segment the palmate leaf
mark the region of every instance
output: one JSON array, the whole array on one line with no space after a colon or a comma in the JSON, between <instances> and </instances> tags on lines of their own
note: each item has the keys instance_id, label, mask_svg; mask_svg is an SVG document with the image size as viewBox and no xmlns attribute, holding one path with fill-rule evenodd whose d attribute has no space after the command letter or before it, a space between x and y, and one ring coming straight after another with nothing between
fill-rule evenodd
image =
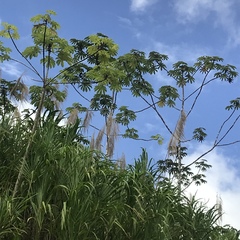
<instances>
[{"instance_id":1,"label":"palmate leaf","mask_svg":"<svg viewBox=\"0 0 240 240\"><path fill-rule=\"evenodd\" d=\"M10 55L9 55L11 51L11 49L7 47L5 47L4 48L3 43L4 42L0 41L0 62L2 62L6 60L9 60L10 59Z\"/></svg>"},{"instance_id":2,"label":"palmate leaf","mask_svg":"<svg viewBox=\"0 0 240 240\"><path fill-rule=\"evenodd\" d=\"M159 98L158 106L161 107L165 106L166 105L170 107L174 107L175 105L175 100L179 97L178 90L175 88L169 85L165 85L167 86L162 86L159 90L160 95Z\"/></svg>"},{"instance_id":3,"label":"palmate leaf","mask_svg":"<svg viewBox=\"0 0 240 240\"><path fill-rule=\"evenodd\" d=\"M55 26L55 29L59 29L60 27L60 26L57 22L53 21L52 22L51 16L51 15L56 16L56 12L55 12L51 10L47 10L46 12L48 13L44 14L40 14L35 16L30 19L31 22L36 23L51 23L49 24L53 23L53 26Z\"/></svg>"},{"instance_id":4,"label":"palmate leaf","mask_svg":"<svg viewBox=\"0 0 240 240\"><path fill-rule=\"evenodd\" d=\"M97 92L91 100L90 108L94 110L99 110L101 115L106 116L111 112L109 111L116 109L116 105L113 101L112 97L106 94L97 94Z\"/></svg>"},{"instance_id":5,"label":"palmate leaf","mask_svg":"<svg viewBox=\"0 0 240 240\"><path fill-rule=\"evenodd\" d=\"M132 121L136 120L136 115L133 111L128 109L127 106L121 106L119 109L120 112L116 114L116 119L115 119L117 123L119 123L125 126L129 125L130 121Z\"/></svg>"},{"instance_id":6,"label":"palmate leaf","mask_svg":"<svg viewBox=\"0 0 240 240\"><path fill-rule=\"evenodd\" d=\"M65 62L69 64L69 66L72 62L72 57L70 53L66 51L62 51L64 50L60 51L59 51L56 58L56 64L62 66L60 67L64 67L64 64Z\"/></svg>"},{"instance_id":7,"label":"palmate leaf","mask_svg":"<svg viewBox=\"0 0 240 240\"><path fill-rule=\"evenodd\" d=\"M158 53L158 52L153 51L149 53L148 62L148 66L149 70L148 71L151 75L153 72L153 74L157 72L158 69L162 70L166 68L166 66L163 62L163 61L168 60L168 56L163 54Z\"/></svg>"},{"instance_id":8,"label":"palmate leaf","mask_svg":"<svg viewBox=\"0 0 240 240\"><path fill-rule=\"evenodd\" d=\"M40 47L35 45L36 46L27 47L22 53L24 57L32 59L33 57L37 57L41 52L41 48Z\"/></svg>"},{"instance_id":9,"label":"palmate leaf","mask_svg":"<svg viewBox=\"0 0 240 240\"><path fill-rule=\"evenodd\" d=\"M53 47L52 51L57 54L56 61L57 65L61 65L63 67L65 62L69 64L69 65L72 64L73 61L72 54L74 50L74 48L68 44L68 43L65 39L57 38Z\"/></svg>"},{"instance_id":10,"label":"palmate leaf","mask_svg":"<svg viewBox=\"0 0 240 240\"><path fill-rule=\"evenodd\" d=\"M87 92L91 90L92 88L92 82L86 78L84 76L80 81L78 85L78 86L83 92ZM79 81L79 78L76 78L76 81ZM102 93L104 93L103 91Z\"/></svg>"},{"instance_id":11,"label":"palmate leaf","mask_svg":"<svg viewBox=\"0 0 240 240\"><path fill-rule=\"evenodd\" d=\"M45 58L40 60L41 65L42 64L45 63L48 68L54 68L56 66L56 62L54 58L50 56L46 56Z\"/></svg>"},{"instance_id":12,"label":"palmate leaf","mask_svg":"<svg viewBox=\"0 0 240 240\"><path fill-rule=\"evenodd\" d=\"M188 83L192 83L196 80L195 79L193 76L193 75L196 71L195 67L188 66L188 64L182 61L178 61L177 63L173 64L173 70L168 71L168 75L171 77L173 77L176 81L178 87L182 87L186 85Z\"/></svg>"},{"instance_id":13,"label":"palmate leaf","mask_svg":"<svg viewBox=\"0 0 240 240\"><path fill-rule=\"evenodd\" d=\"M158 134L151 136L151 139L156 140L160 146L161 144L162 146L164 138L159 134Z\"/></svg>"},{"instance_id":14,"label":"palmate leaf","mask_svg":"<svg viewBox=\"0 0 240 240\"><path fill-rule=\"evenodd\" d=\"M98 94L105 94L107 91L107 89L105 85L103 84L98 84L94 87L94 91Z\"/></svg>"},{"instance_id":15,"label":"palmate leaf","mask_svg":"<svg viewBox=\"0 0 240 240\"><path fill-rule=\"evenodd\" d=\"M225 109L229 111L230 110L238 110L240 107L240 98L236 98L236 99L230 101L230 105L225 108Z\"/></svg>"},{"instance_id":16,"label":"palmate leaf","mask_svg":"<svg viewBox=\"0 0 240 240\"><path fill-rule=\"evenodd\" d=\"M91 63L93 60L96 64L96 60L103 63L105 62L107 63L113 57L117 55L118 51L118 45L114 43L112 39L108 38L108 37L101 34L98 34L94 35L90 35L89 37L85 38L86 42L89 44L87 48L87 53L88 55L93 57Z\"/></svg>"},{"instance_id":17,"label":"palmate leaf","mask_svg":"<svg viewBox=\"0 0 240 240\"><path fill-rule=\"evenodd\" d=\"M125 132L122 136L124 137L122 138L127 138L138 139L139 137L138 133L137 135L138 131L136 129L132 128L128 128L128 130L127 128Z\"/></svg>"},{"instance_id":18,"label":"palmate leaf","mask_svg":"<svg viewBox=\"0 0 240 240\"><path fill-rule=\"evenodd\" d=\"M221 65L217 63L224 61L222 60L224 59L217 56L203 56L198 58L196 63L194 65L195 68L200 70L201 73L206 73L210 71L210 70L217 69L219 65L220 67Z\"/></svg>"},{"instance_id":19,"label":"palmate leaf","mask_svg":"<svg viewBox=\"0 0 240 240\"><path fill-rule=\"evenodd\" d=\"M8 38L12 37L14 39L19 39L20 37L18 33L18 31L17 27L11 24L5 23L7 22L2 22L2 25L4 29L0 31L0 36L3 37Z\"/></svg>"},{"instance_id":20,"label":"palmate leaf","mask_svg":"<svg viewBox=\"0 0 240 240\"><path fill-rule=\"evenodd\" d=\"M196 128L193 132L193 139L194 139L200 142L204 141L207 135L205 132L206 129L202 127L198 127L200 128Z\"/></svg>"},{"instance_id":21,"label":"palmate leaf","mask_svg":"<svg viewBox=\"0 0 240 240\"><path fill-rule=\"evenodd\" d=\"M232 83L234 79L238 76L238 73L236 71L236 67L232 65L220 65L219 63L217 68L218 70L219 71L214 74L214 77L218 78L223 81L229 81L227 82Z\"/></svg>"},{"instance_id":22,"label":"palmate leaf","mask_svg":"<svg viewBox=\"0 0 240 240\"><path fill-rule=\"evenodd\" d=\"M141 79L140 80L136 79L132 81L132 87L130 89L132 93L133 96L135 97L139 97L141 94L146 96L150 95L154 93L154 90L151 84L145 80Z\"/></svg>"}]
</instances>

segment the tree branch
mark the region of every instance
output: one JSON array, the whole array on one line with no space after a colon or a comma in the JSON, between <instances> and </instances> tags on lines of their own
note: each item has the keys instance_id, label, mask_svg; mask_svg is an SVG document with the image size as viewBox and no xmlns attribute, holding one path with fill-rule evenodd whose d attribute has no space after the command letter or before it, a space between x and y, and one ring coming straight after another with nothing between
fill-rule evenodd
<instances>
[{"instance_id":1,"label":"tree branch","mask_svg":"<svg viewBox=\"0 0 240 240\"><path fill-rule=\"evenodd\" d=\"M21 52L18 48L15 42L12 37L10 32L8 31L9 36L14 46L17 51L27 62L33 70L32 71L34 72L42 79L41 75L39 73L36 69L31 63Z\"/></svg>"}]
</instances>

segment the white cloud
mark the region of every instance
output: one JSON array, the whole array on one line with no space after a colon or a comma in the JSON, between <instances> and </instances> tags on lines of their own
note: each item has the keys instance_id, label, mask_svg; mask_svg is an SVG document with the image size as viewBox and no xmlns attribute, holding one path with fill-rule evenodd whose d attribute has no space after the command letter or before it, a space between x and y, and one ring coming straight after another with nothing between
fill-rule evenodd
<instances>
[{"instance_id":1,"label":"white cloud","mask_svg":"<svg viewBox=\"0 0 240 240\"><path fill-rule=\"evenodd\" d=\"M210 14L214 14L214 20L211 20L213 25L217 27L222 27L228 34L229 41L229 45L236 45L240 44L240 28L236 17L238 13L235 4L237 4L237 0L175 0L174 8L177 13L177 17L179 22L183 23L194 22L199 22L207 19Z\"/></svg>"},{"instance_id":2,"label":"white cloud","mask_svg":"<svg viewBox=\"0 0 240 240\"><path fill-rule=\"evenodd\" d=\"M27 76L27 70L25 69L21 69L19 64L15 62L7 62L5 61L1 66L0 68L2 72L2 77L8 80L16 80L20 78L21 76L21 80L27 85L28 85L32 82L31 78L32 79L28 74ZM10 79L9 77L10 75ZM5 76L6 75L8 76Z\"/></svg>"},{"instance_id":3,"label":"white cloud","mask_svg":"<svg viewBox=\"0 0 240 240\"><path fill-rule=\"evenodd\" d=\"M119 15L118 19L123 25L132 26L132 22L129 18L121 17Z\"/></svg>"},{"instance_id":4,"label":"white cloud","mask_svg":"<svg viewBox=\"0 0 240 240\"><path fill-rule=\"evenodd\" d=\"M146 10L146 8L154 4L157 0L131 0L131 4L130 9L134 12L141 12Z\"/></svg>"},{"instance_id":5,"label":"white cloud","mask_svg":"<svg viewBox=\"0 0 240 240\"><path fill-rule=\"evenodd\" d=\"M214 0L176 0L175 3L174 7L177 13L178 13L179 21L184 23L188 21L192 21L195 20L195 21L204 19L208 16L209 12L209 11L213 10Z\"/></svg>"},{"instance_id":6,"label":"white cloud","mask_svg":"<svg viewBox=\"0 0 240 240\"><path fill-rule=\"evenodd\" d=\"M1 69L3 72L4 73L5 73L11 76L18 78L22 75L22 73L19 69L18 66L20 66L16 63L14 63L4 62L1 67Z\"/></svg>"},{"instance_id":7,"label":"white cloud","mask_svg":"<svg viewBox=\"0 0 240 240\"><path fill-rule=\"evenodd\" d=\"M216 149L203 158L208 159L208 163L212 165L212 168L207 171L206 175L207 183L198 187L191 185L187 191L189 193L194 194L196 193L197 198L202 200L204 202L211 208L216 202L216 197L217 195L221 197L223 205L223 212L224 214L222 220L222 225L228 224L240 230L240 220L239 222L240 210L239 206L240 198L240 175L238 170L234 165L236 166L236 160L224 155L219 149ZM206 145L202 145L186 158L186 161L189 162L195 159L204 152L206 152L210 147Z\"/></svg>"},{"instance_id":8,"label":"white cloud","mask_svg":"<svg viewBox=\"0 0 240 240\"><path fill-rule=\"evenodd\" d=\"M174 63L178 61L185 61L188 63L195 62L199 56L209 55L209 50L206 48L200 48L193 45L191 46L187 44L182 44L168 45L164 43L156 41L154 41L152 46L153 46L154 49L159 52L159 53L168 55L170 64L171 63Z\"/></svg>"}]
</instances>

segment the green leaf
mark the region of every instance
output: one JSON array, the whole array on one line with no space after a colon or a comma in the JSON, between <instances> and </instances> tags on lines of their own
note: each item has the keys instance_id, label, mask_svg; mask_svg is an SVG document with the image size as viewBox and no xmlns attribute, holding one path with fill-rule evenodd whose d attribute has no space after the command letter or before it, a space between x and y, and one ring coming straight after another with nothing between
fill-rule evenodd
<instances>
[{"instance_id":1,"label":"green leaf","mask_svg":"<svg viewBox=\"0 0 240 240\"><path fill-rule=\"evenodd\" d=\"M156 140L157 140L159 145L162 145L163 144L163 140L164 140L162 136L159 134L158 134L151 136L151 139Z\"/></svg>"},{"instance_id":2,"label":"green leaf","mask_svg":"<svg viewBox=\"0 0 240 240\"><path fill-rule=\"evenodd\" d=\"M35 45L36 46L31 46L26 48L22 53L24 57L32 59L33 57L37 57L41 52L41 48L40 47Z\"/></svg>"},{"instance_id":3,"label":"green leaf","mask_svg":"<svg viewBox=\"0 0 240 240\"><path fill-rule=\"evenodd\" d=\"M166 105L170 107L174 107L175 105L175 100L179 97L178 90L172 86L166 85L167 86L162 86L159 90L160 95L158 105L160 107L162 107Z\"/></svg>"},{"instance_id":4,"label":"green leaf","mask_svg":"<svg viewBox=\"0 0 240 240\"><path fill-rule=\"evenodd\" d=\"M128 110L127 106L121 106L119 109L120 112L116 114L116 119L115 119L117 123L120 123L125 126L129 125L130 121L132 121L136 120L136 115L132 110Z\"/></svg>"},{"instance_id":5,"label":"green leaf","mask_svg":"<svg viewBox=\"0 0 240 240\"><path fill-rule=\"evenodd\" d=\"M18 30L16 26L9 24L5 22L2 22L2 25L4 29L0 31L0 36L7 38L13 37L12 38L17 40L17 39L21 38L20 37L18 33Z\"/></svg>"},{"instance_id":6,"label":"green leaf","mask_svg":"<svg viewBox=\"0 0 240 240\"><path fill-rule=\"evenodd\" d=\"M107 91L107 89L105 85L101 84L97 84L94 88L94 91L98 94L105 94Z\"/></svg>"},{"instance_id":7,"label":"green leaf","mask_svg":"<svg viewBox=\"0 0 240 240\"><path fill-rule=\"evenodd\" d=\"M230 101L231 104L224 109L228 110L238 110L240 107L240 98L236 98L236 99Z\"/></svg>"},{"instance_id":8,"label":"green leaf","mask_svg":"<svg viewBox=\"0 0 240 240\"><path fill-rule=\"evenodd\" d=\"M10 55L9 55L11 51L11 49L3 46L3 42L0 41L0 62L2 62L6 60L9 60L10 59Z\"/></svg>"},{"instance_id":9,"label":"green leaf","mask_svg":"<svg viewBox=\"0 0 240 240\"><path fill-rule=\"evenodd\" d=\"M200 142L204 141L205 137L206 139L207 134L205 132L206 129L202 127L198 127L200 128L196 128L193 132L193 139L194 139Z\"/></svg>"},{"instance_id":10,"label":"green leaf","mask_svg":"<svg viewBox=\"0 0 240 240\"><path fill-rule=\"evenodd\" d=\"M127 130L126 128L125 134L121 135L125 138L127 138L138 139L139 137L137 133L138 131L136 129L132 128L128 128Z\"/></svg>"}]
</instances>

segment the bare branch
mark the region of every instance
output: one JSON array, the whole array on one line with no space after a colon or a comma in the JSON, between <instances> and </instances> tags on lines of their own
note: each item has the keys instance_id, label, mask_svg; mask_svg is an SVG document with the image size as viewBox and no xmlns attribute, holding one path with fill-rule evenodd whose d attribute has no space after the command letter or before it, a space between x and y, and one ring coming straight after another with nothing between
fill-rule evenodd
<instances>
[{"instance_id":1,"label":"bare branch","mask_svg":"<svg viewBox=\"0 0 240 240\"><path fill-rule=\"evenodd\" d=\"M36 73L40 78L40 79L44 79L42 77L36 69L31 63L21 52L17 46L9 31L8 32L9 36L15 48L20 55L25 59L32 69L32 71Z\"/></svg>"},{"instance_id":2,"label":"bare branch","mask_svg":"<svg viewBox=\"0 0 240 240\"><path fill-rule=\"evenodd\" d=\"M185 100L186 100L196 93L198 90L199 92L199 90L202 86L202 85L199 87L186 97ZM218 78L213 78L203 84L203 86L204 86L217 79Z\"/></svg>"},{"instance_id":3,"label":"bare branch","mask_svg":"<svg viewBox=\"0 0 240 240\"><path fill-rule=\"evenodd\" d=\"M232 124L226 132L220 139L216 144L218 146L221 141L226 137L233 128L239 119L240 117L240 115L238 115Z\"/></svg>"},{"instance_id":4,"label":"bare branch","mask_svg":"<svg viewBox=\"0 0 240 240\"><path fill-rule=\"evenodd\" d=\"M198 92L195 98L189 111L187 114L187 118L189 116L193 109L201 93L207 77L210 72L211 71L208 71L203 80L201 85L198 89Z\"/></svg>"},{"instance_id":5,"label":"bare branch","mask_svg":"<svg viewBox=\"0 0 240 240\"><path fill-rule=\"evenodd\" d=\"M220 128L215 139L214 145L215 144L216 144L220 134L225 124L228 122L235 112L235 109L234 109L227 119L224 121L220 127Z\"/></svg>"}]
</instances>

